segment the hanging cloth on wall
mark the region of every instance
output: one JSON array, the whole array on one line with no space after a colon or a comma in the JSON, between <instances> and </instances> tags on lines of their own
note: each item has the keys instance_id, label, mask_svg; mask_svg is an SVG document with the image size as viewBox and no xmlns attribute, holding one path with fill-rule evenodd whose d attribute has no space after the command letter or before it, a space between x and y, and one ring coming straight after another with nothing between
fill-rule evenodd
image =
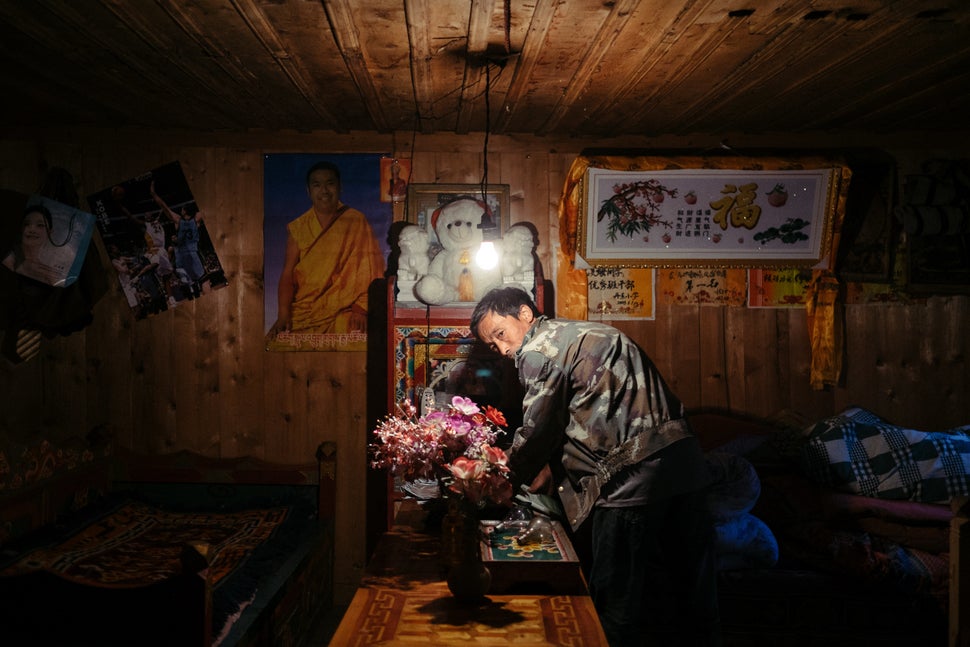
<instances>
[{"instance_id":1,"label":"hanging cloth on wall","mask_svg":"<svg viewBox=\"0 0 970 647\"><path fill-rule=\"evenodd\" d=\"M841 376L844 349L842 329L843 307L838 297L840 288L838 280L832 272L824 270L815 270L806 295L806 310L811 351L810 383L813 390L823 390L828 386L837 386Z\"/></svg>"}]
</instances>

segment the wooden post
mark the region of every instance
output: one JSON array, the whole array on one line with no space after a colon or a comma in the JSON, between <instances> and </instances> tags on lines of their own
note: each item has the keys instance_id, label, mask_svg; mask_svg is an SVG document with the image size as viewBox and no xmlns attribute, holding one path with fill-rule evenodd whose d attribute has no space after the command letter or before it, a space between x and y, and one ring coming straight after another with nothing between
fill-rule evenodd
<instances>
[{"instance_id":1,"label":"wooden post","mask_svg":"<svg viewBox=\"0 0 970 647\"><path fill-rule=\"evenodd\" d=\"M949 647L970 647L970 497L963 496L952 499L951 506L954 513L950 526L949 639Z\"/></svg>"}]
</instances>

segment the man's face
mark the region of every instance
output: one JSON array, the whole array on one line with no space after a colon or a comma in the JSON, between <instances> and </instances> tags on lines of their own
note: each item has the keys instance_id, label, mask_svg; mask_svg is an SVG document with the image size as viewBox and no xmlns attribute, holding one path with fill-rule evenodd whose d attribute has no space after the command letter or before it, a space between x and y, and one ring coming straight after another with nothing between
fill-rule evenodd
<instances>
[{"instance_id":1,"label":"man's face","mask_svg":"<svg viewBox=\"0 0 970 647\"><path fill-rule=\"evenodd\" d=\"M334 172L326 169L320 169L315 171L310 175L307 187L309 196L317 211L323 213L332 213L339 205L340 184Z\"/></svg>"},{"instance_id":2,"label":"man's face","mask_svg":"<svg viewBox=\"0 0 970 647\"><path fill-rule=\"evenodd\" d=\"M522 305L516 317L499 315L491 311L486 314L480 321L477 328L480 339L501 355L512 358L521 347L524 337L535 320L532 311L528 306Z\"/></svg>"}]
</instances>

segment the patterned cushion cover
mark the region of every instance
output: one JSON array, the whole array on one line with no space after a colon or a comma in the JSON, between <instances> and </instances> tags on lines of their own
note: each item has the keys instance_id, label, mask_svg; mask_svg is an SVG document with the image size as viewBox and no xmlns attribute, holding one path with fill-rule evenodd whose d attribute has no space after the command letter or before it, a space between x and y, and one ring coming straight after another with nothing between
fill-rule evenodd
<instances>
[{"instance_id":1,"label":"patterned cushion cover","mask_svg":"<svg viewBox=\"0 0 970 647\"><path fill-rule=\"evenodd\" d=\"M860 408L850 408L838 415L818 422L810 431L801 450L801 458L806 474L816 482L841 491L870 497L946 504L952 497L970 494L970 425L939 432L925 432L890 424L871 412Z\"/></svg>"}]
</instances>

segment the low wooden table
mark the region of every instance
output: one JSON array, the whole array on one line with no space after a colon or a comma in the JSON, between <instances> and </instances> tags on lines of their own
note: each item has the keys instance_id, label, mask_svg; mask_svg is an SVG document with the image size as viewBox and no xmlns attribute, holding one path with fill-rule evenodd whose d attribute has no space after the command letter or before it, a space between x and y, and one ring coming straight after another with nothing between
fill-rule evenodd
<instances>
[{"instance_id":1,"label":"low wooden table","mask_svg":"<svg viewBox=\"0 0 970 647\"><path fill-rule=\"evenodd\" d=\"M608 645L589 595L566 595L551 591L526 591L489 595L479 603L461 603L453 598L443 578L438 551L440 539L437 533L423 531L425 512L412 502L406 500L395 519L395 526L382 537L359 588L330 643L332 647L352 645L550 645L594 647Z\"/></svg>"}]
</instances>

